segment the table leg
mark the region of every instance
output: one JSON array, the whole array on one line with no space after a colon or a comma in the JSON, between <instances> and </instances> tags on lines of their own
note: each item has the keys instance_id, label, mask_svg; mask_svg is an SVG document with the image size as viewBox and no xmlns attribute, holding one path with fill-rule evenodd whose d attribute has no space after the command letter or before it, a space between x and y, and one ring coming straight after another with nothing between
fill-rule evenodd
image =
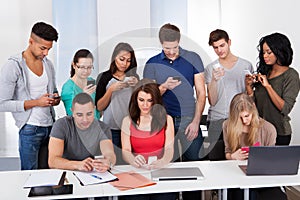
<instances>
[{"instance_id":1,"label":"table leg","mask_svg":"<svg viewBox=\"0 0 300 200\"><path fill-rule=\"evenodd\" d=\"M249 188L245 188L244 191L244 200L249 200Z\"/></svg>"},{"instance_id":2,"label":"table leg","mask_svg":"<svg viewBox=\"0 0 300 200\"><path fill-rule=\"evenodd\" d=\"M227 189L222 189L222 198L223 200L227 200ZM221 196L221 195L220 194L220 196Z\"/></svg>"}]
</instances>

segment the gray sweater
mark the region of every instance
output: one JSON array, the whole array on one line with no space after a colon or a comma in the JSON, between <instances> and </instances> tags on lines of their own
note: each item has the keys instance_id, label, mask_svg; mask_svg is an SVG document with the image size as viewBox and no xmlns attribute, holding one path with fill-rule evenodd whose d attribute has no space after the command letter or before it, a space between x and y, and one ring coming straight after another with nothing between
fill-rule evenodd
<instances>
[{"instance_id":1,"label":"gray sweater","mask_svg":"<svg viewBox=\"0 0 300 200\"><path fill-rule=\"evenodd\" d=\"M15 123L18 128L21 128L25 125L29 118L31 113L31 108L25 111L24 106L24 100L31 100L29 90L28 82L27 66L25 61L22 56L22 52L20 54L13 56L12 55L1 69L0 74L0 112L11 112L15 120ZM47 88L47 92L49 93L58 92L55 84L55 72L54 67L51 61L44 57L43 62L49 80ZM54 109L51 107L51 112L53 119L55 116Z\"/></svg>"}]
</instances>

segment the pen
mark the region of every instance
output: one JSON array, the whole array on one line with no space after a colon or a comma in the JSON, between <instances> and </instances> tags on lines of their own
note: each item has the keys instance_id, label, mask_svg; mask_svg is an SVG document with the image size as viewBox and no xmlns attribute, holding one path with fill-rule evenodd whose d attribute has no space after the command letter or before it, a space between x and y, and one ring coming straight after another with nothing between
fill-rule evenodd
<instances>
[{"instance_id":1,"label":"pen","mask_svg":"<svg viewBox=\"0 0 300 200\"><path fill-rule=\"evenodd\" d=\"M102 180L102 178L96 175L92 174L91 176L98 179Z\"/></svg>"},{"instance_id":2,"label":"pen","mask_svg":"<svg viewBox=\"0 0 300 200\"><path fill-rule=\"evenodd\" d=\"M73 171L73 175L77 178L80 183L80 185L84 186L82 185L84 185L81 180L77 177L75 173Z\"/></svg>"}]
</instances>

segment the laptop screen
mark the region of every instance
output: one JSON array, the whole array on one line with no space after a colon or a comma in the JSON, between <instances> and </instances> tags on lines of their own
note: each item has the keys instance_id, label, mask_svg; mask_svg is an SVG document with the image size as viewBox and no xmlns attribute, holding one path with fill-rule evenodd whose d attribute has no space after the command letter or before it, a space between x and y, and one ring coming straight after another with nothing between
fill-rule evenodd
<instances>
[{"instance_id":1,"label":"laptop screen","mask_svg":"<svg viewBox=\"0 0 300 200\"><path fill-rule=\"evenodd\" d=\"M298 173L300 157L300 146L254 146L250 147L247 167L246 174L249 175L293 175Z\"/></svg>"}]
</instances>

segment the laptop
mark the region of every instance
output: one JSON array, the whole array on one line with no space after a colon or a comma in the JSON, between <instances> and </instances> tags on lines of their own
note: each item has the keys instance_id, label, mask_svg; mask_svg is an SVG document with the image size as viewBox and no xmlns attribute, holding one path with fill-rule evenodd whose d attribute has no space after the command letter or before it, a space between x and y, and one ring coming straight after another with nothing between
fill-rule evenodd
<instances>
[{"instance_id":1,"label":"laptop","mask_svg":"<svg viewBox=\"0 0 300 200\"><path fill-rule=\"evenodd\" d=\"M152 180L157 181L177 180L199 180L204 178L204 177L202 173L198 167L185 167L183 168L164 168L157 170L151 172L151 174Z\"/></svg>"},{"instance_id":2,"label":"laptop","mask_svg":"<svg viewBox=\"0 0 300 200\"><path fill-rule=\"evenodd\" d=\"M240 165L239 167L244 171L246 175L295 175L298 173L300 157L300 146L250 146L248 161L247 165Z\"/></svg>"}]
</instances>

